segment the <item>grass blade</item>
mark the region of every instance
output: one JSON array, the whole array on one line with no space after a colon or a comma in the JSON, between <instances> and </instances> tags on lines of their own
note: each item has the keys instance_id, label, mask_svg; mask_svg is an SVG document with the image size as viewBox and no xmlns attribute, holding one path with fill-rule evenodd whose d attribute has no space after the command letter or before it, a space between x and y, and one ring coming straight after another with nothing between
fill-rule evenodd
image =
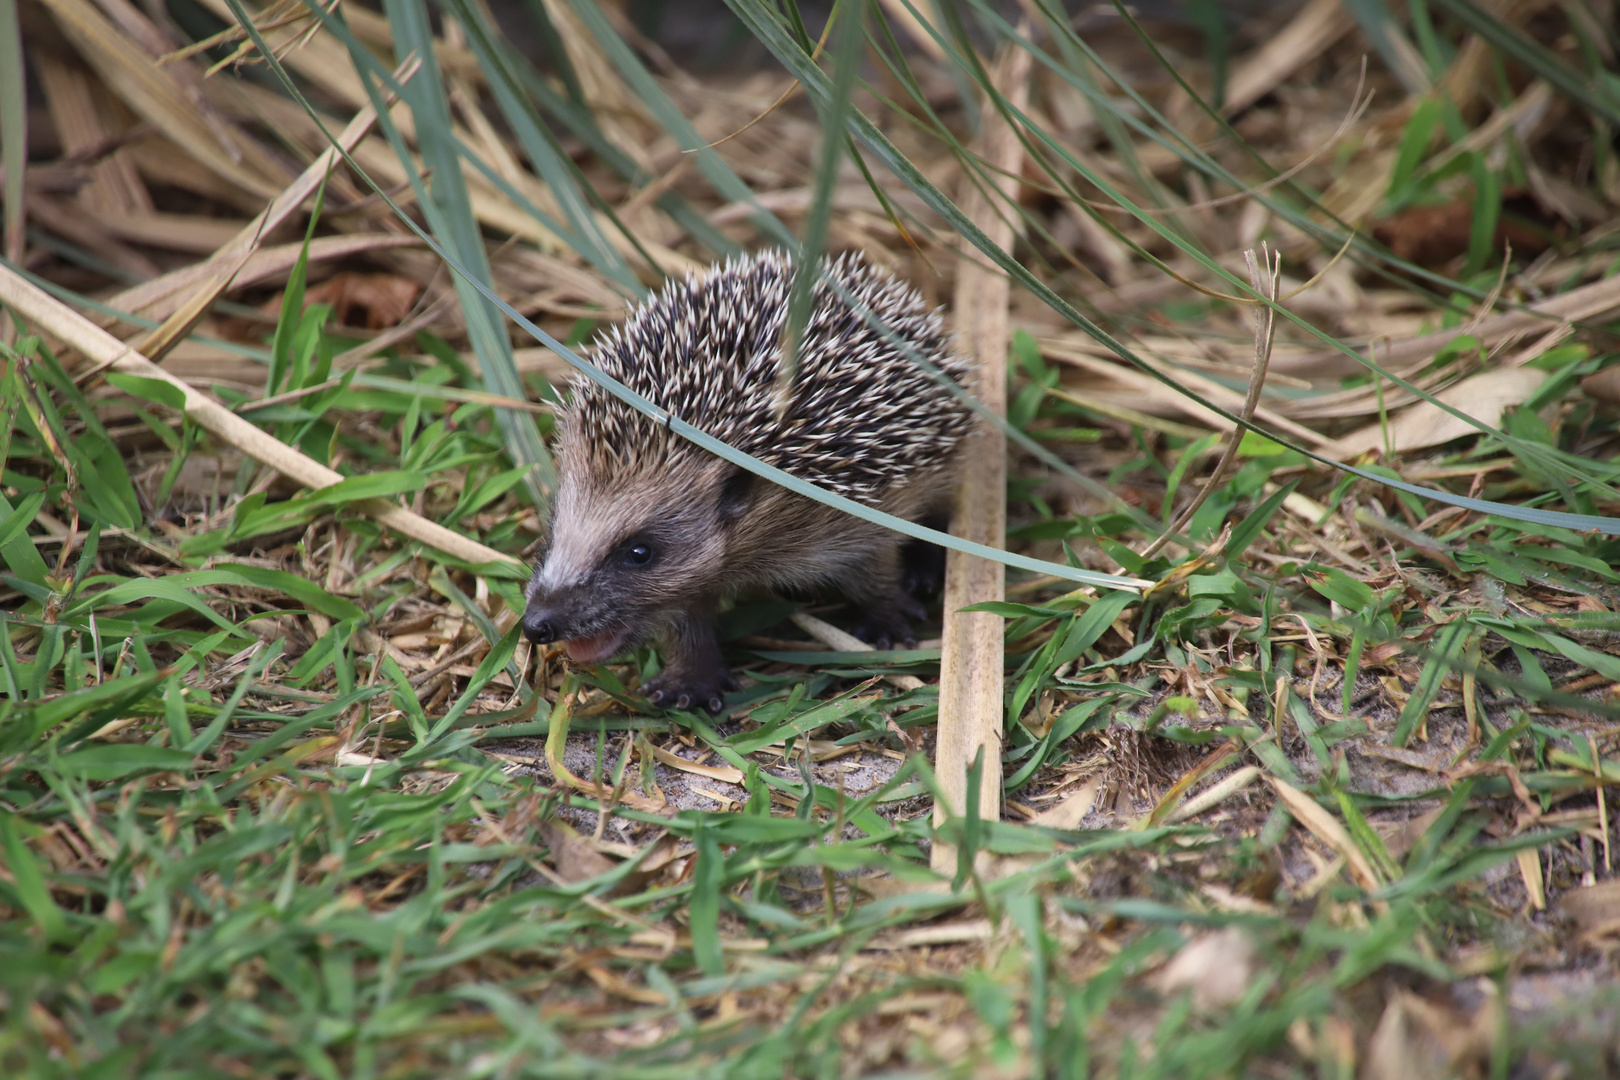
<instances>
[{"instance_id":1,"label":"grass blade","mask_svg":"<svg viewBox=\"0 0 1620 1080\"><path fill-rule=\"evenodd\" d=\"M379 113L378 124L389 130L400 160L418 191L418 201L434 233L467 271L455 280L469 334L486 385L495 393L522 400L526 395L511 352L511 345L497 313L472 284L469 275L486 288L492 284L488 257L461 169L461 155L453 137L448 101L434 61L433 33L423 0L387 0L384 6L394 32L396 48L422 57L425 68L403 88L402 98L412 107L425 164L434 172L429 193L368 78L367 85ZM556 486L556 469L530 416L514 410L501 409L496 412L514 462L534 469L526 484L535 505L544 508Z\"/></svg>"}]
</instances>

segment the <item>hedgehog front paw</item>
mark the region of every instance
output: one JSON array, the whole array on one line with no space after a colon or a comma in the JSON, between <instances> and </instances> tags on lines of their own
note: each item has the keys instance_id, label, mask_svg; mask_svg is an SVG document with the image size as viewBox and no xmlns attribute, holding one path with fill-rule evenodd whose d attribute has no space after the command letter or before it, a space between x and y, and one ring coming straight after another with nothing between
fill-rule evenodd
<instances>
[{"instance_id":1,"label":"hedgehog front paw","mask_svg":"<svg viewBox=\"0 0 1620 1080\"><path fill-rule=\"evenodd\" d=\"M925 618L926 612L922 605L911 597L902 594L885 601L882 605L866 609L862 617L850 631L853 635L876 650L888 650L892 648L913 648L916 644L916 637L911 627L911 621Z\"/></svg>"},{"instance_id":2,"label":"hedgehog front paw","mask_svg":"<svg viewBox=\"0 0 1620 1080\"><path fill-rule=\"evenodd\" d=\"M654 707L682 710L700 708L717 715L724 709L724 692L738 689L740 685L734 676L725 667L704 672L683 671L678 669L668 670L643 685L642 693Z\"/></svg>"}]
</instances>

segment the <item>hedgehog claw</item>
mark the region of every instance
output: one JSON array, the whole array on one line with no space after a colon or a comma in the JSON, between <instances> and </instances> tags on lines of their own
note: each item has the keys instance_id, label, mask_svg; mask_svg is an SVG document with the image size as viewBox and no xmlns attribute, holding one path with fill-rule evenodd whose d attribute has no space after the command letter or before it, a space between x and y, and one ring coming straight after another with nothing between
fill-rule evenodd
<instances>
[{"instance_id":1,"label":"hedgehog claw","mask_svg":"<svg viewBox=\"0 0 1620 1080\"><path fill-rule=\"evenodd\" d=\"M728 671L722 670L711 675L695 675L678 671L667 671L644 686L641 691L649 703L656 707L680 710L702 708L713 714L723 712L725 705L723 691L737 688L738 684Z\"/></svg>"},{"instance_id":2,"label":"hedgehog claw","mask_svg":"<svg viewBox=\"0 0 1620 1080\"><path fill-rule=\"evenodd\" d=\"M851 633L876 651L886 651L892 648L915 648L916 637L911 627L911 620L924 618L926 613L921 604L908 595L899 594L865 610L862 617L852 629Z\"/></svg>"}]
</instances>

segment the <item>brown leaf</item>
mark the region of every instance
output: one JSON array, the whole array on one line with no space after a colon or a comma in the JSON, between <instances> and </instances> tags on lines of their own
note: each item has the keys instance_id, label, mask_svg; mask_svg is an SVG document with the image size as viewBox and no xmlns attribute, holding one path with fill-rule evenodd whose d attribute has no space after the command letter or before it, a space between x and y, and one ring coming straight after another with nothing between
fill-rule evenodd
<instances>
[{"instance_id":1,"label":"brown leaf","mask_svg":"<svg viewBox=\"0 0 1620 1080\"><path fill-rule=\"evenodd\" d=\"M1252 983L1258 960L1257 951L1249 935L1241 928L1233 926L1195 938L1182 948L1160 973L1158 982L1161 993L1172 994L1185 989L1191 990L1194 1007L1203 1013L1231 1006L1241 999Z\"/></svg>"},{"instance_id":2,"label":"brown leaf","mask_svg":"<svg viewBox=\"0 0 1620 1080\"><path fill-rule=\"evenodd\" d=\"M551 862L560 876L571 883L591 879L614 869L616 862L595 849L590 840L562 821L552 819L541 826L541 834L550 849Z\"/></svg>"},{"instance_id":3,"label":"brown leaf","mask_svg":"<svg viewBox=\"0 0 1620 1080\"><path fill-rule=\"evenodd\" d=\"M1379 222L1373 228L1373 235L1398 257L1423 266L1439 266L1468 252L1475 213L1474 199L1471 195L1442 205L1411 207ZM1538 201L1526 189L1511 189L1503 194L1501 215L1496 228L1494 246L1498 251L1510 244L1515 254L1530 256L1546 250L1564 227L1561 221L1545 212Z\"/></svg>"},{"instance_id":4,"label":"brown leaf","mask_svg":"<svg viewBox=\"0 0 1620 1080\"><path fill-rule=\"evenodd\" d=\"M1395 990L1370 1041L1359 1080L1424 1080L1460 1074L1453 1070L1468 1060L1488 1060L1497 1015L1489 998L1472 1019L1404 990Z\"/></svg>"},{"instance_id":5,"label":"brown leaf","mask_svg":"<svg viewBox=\"0 0 1620 1080\"><path fill-rule=\"evenodd\" d=\"M326 303L331 305L337 324L378 330L397 325L407 317L423 288L419 283L397 275L343 272L306 290L306 304Z\"/></svg>"},{"instance_id":6,"label":"brown leaf","mask_svg":"<svg viewBox=\"0 0 1620 1080\"><path fill-rule=\"evenodd\" d=\"M1531 368L1502 368L1479 373L1433 395L1435 399L1491 427L1498 426L1505 409L1525 402L1546 378L1546 373ZM1391 452L1435 446L1476 433L1478 429L1427 401L1419 401L1389 419L1387 443ZM1386 445L1383 424L1373 423L1345 436L1327 449L1342 458L1352 458L1368 451L1383 450Z\"/></svg>"},{"instance_id":7,"label":"brown leaf","mask_svg":"<svg viewBox=\"0 0 1620 1080\"><path fill-rule=\"evenodd\" d=\"M1057 829L1069 830L1078 828L1080 822L1090 811L1095 803L1102 784L1101 775L1091 778L1057 804L1038 813L1031 819L1030 824Z\"/></svg>"},{"instance_id":8,"label":"brown leaf","mask_svg":"<svg viewBox=\"0 0 1620 1080\"><path fill-rule=\"evenodd\" d=\"M1581 389L1587 396L1612 403L1620 403L1620 366L1611 366L1583 378L1580 383Z\"/></svg>"},{"instance_id":9,"label":"brown leaf","mask_svg":"<svg viewBox=\"0 0 1620 1080\"><path fill-rule=\"evenodd\" d=\"M1278 778L1266 777L1292 815L1321 841L1343 857L1359 884L1368 891L1376 891L1382 883L1371 863L1339 821L1312 798Z\"/></svg>"},{"instance_id":10,"label":"brown leaf","mask_svg":"<svg viewBox=\"0 0 1620 1080\"><path fill-rule=\"evenodd\" d=\"M1611 935L1620 930L1620 879L1612 879L1573 890L1565 895L1559 902L1560 909L1573 920L1581 933L1588 935Z\"/></svg>"}]
</instances>

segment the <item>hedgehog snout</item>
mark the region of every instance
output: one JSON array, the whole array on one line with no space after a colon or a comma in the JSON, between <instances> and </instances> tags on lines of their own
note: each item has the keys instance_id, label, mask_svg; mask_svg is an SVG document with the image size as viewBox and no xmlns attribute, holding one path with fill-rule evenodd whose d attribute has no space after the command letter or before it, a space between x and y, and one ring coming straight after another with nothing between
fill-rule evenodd
<instances>
[{"instance_id":1,"label":"hedgehog snout","mask_svg":"<svg viewBox=\"0 0 1620 1080\"><path fill-rule=\"evenodd\" d=\"M548 644L557 640L562 635L557 631L561 620L557 618L555 613L545 609L530 609L525 612L522 621L523 634L528 640L536 644Z\"/></svg>"}]
</instances>

